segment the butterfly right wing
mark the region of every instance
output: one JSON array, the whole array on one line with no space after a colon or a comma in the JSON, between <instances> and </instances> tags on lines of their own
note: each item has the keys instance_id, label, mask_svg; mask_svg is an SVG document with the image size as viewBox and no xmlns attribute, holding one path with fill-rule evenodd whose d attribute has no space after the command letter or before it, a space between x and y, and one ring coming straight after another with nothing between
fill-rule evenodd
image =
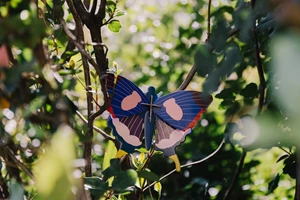
<instances>
[{"instance_id":1,"label":"butterfly right wing","mask_svg":"<svg viewBox=\"0 0 300 200\"><path fill-rule=\"evenodd\" d=\"M180 171L181 166L178 158L175 152L175 148L181 144L185 139L186 135L187 135L192 132L191 131L191 127L183 131L172 127L166 123L157 116L156 119L156 129L157 129L155 145L156 150L162 151L164 155L164 156L168 157L174 161L176 168L177 171Z\"/></svg>"},{"instance_id":2,"label":"butterfly right wing","mask_svg":"<svg viewBox=\"0 0 300 200\"><path fill-rule=\"evenodd\" d=\"M145 95L135 84L124 77L110 73L106 73L105 78L106 78L106 82L105 86L109 97L109 105L108 110L113 118L118 118L131 116L145 112L147 109L147 107L142 105L142 103L149 103Z\"/></svg>"}]
</instances>

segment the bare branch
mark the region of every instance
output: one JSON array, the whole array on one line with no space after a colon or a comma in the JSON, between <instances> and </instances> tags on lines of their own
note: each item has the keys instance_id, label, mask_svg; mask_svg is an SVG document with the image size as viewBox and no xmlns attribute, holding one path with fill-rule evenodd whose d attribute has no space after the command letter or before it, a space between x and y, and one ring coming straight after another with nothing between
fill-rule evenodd
<instances>
[{"instance_id":1,"label":"bare branch","mask_svg":"<svg viewBox=\"0 0 300 200\"><path fill-rule=\"evenodd\" d=\"M208 5L208 13L207 28L207 37L206 41L209 41L210 37L210 31L211 25L210 21L211 17L211 4L212 0L209 0Z\"/></svg>"},{"instance_id":2,"label":"bare branch","mask_svg":"<svg viewBox=\"0 0 300 200\"><path fill-rule=\"evenodd\" d=\"M101 134L105 139L108 139L114 142L115 144L116 140L116 139L109 135L105 132L99 128L95 126L93 126L93 129L97 132ZM77 116L85 123L88 124L88 120L86 119L85 118L79 111L76 111Z\"/></svg>"},{"instance_id":3,"label":"bare branch","mask_svg":"<svg viewBox=\"0 0 300 200\"><path fill-rule=\"evenodd\" d=\"M98 0L93 0L92 8L90 13L93 15L97 14L96 13L95 14L98 3Z\"/></svg>"},{"instance_id":4,"label":"bare branch","mask_svg":"<svg viewBox=\"0 0 300 200\"><path fill-rule=\"evenodd\" d=\"M90 16L90 14L85 6L81 0L73 0L74 5L76 5L75 8L79 15L81 19L84 24L89 24Z\"/></svg>"},{"instance_id":5,"label":"bare branch","mask_svg":"<svg viewBox=\"0 0 300 200\"><path fill-rule=\"evenodd\" d=\"M231 193L233 188L237 182L239 175L241 172L244 162L247 152L245 151L243 151L241 158L240 157L238 168L237 168L234 176L228 189L227 189L223 198L223 200L225 200L229 197Z\"/></svg>"},{"instance_id":6,"label":"bare branch","mask_svg":"<svg viewBox=\"0 0 300 200\"><path fill-rule=\"evenodd\" d=\"M98 13L96 14L96 18L102 21L101 22L102 24L102 22L105 17L105 12L106 4L106 0L101 0L100 7Z\"/></svg>"},{"instance_id":7,"label":"bare branch","mask_svg":"<svg viewBox=\"0 0 300 200\"><path fill-rule=\"evenodd\" d=\"M204 158L200 160L199 160L189 163L182 165L181 164L181 168L189 167L194 165L199 164L207 160L216 154L222 147L225 142L225 140L223 139L216 150ZM176 169L175 169L171 171L167 174L161 177L158 182L163 180L164 179L173 173L176 172ZM154 182L152 183L143 189L143 191L145 191L151 187L156 183L158 183L156 182Z\"/></svg>"},{"instance_id":8,"label":"bare branch","mask_svg":"<svg viewBox=\"0 0 300 200\"><path fill-rule=\"evenodd\" d=\"M8 155L16 165L22 169L32 180L36 178L35 177L31 171L20 161L15 157L14 153L11 152L11 149L6 146L3 147L6 149L6 152Z\"/></svg>"},{"instance_id":9,"label":"bare branch","mask_svg":"<svg viewBox=\"0 0 300 200\"><path fill-rule=\"evenodd\" d=\"M177 90L185 90L193 78L196 72L196 68L195 64L194 64L188 74L186 78L182 83Z\"/></svg>"}]
</instances>

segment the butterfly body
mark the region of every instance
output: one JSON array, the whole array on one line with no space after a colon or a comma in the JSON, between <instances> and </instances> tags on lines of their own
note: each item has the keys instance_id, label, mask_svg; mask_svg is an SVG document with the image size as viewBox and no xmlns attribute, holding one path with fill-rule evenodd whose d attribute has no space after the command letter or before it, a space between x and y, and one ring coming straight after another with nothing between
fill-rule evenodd
<instances>
[{"instance_id":1,"label":"butterfly body","mask_svg":"<svg viewBox=\"0 0 300 200\"><path fill-rule=\"evenodd\" d=\"M156 94L154 87L150 87L145 95L134 83L123 77L108 73L106 79L106 85L110 101L110 105L108 109L111 115L108 121L108 125L113 129L113 133L121 143L121 149L123 153L132 153L137 148L141 147L143 139L145 139L145 147L149 150L152 145L153 137L156 127L155 148L163 152L165 156L172 158L176 164L176 168L180 170L180 165L177 157L175 153L175 148L185 140L186 135L188 135L201 117L201 115L212 101L212 97L196 91L177 91L161 97Z\"/></svg>"}]
</instances>

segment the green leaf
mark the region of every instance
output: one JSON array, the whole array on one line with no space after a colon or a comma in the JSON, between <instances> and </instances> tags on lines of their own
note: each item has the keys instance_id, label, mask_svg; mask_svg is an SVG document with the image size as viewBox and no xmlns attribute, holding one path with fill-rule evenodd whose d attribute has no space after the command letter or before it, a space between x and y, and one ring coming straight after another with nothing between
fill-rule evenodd
<instances>
[{"instance_id":1,"label":"green leaf","mask_svg":"<svg viewBox=\"0 0 300 200\"><path fill-rule=\"evenodd\" d=\"M108 25L108 29L113 32L117 32L115 33L119 32L122 26L120 21L118 20L112 20Z\"/></svg>"},{"instance_id":2,"label":"green leaf","mask_svg":"<svg viewBox=\"0 0 300 200\"><path fill-rule=\"evenodd\" d=\"M285 154L281 156L276 162L277 163L283 160L284 160L290 156L289 154Z\"/></svg>"},{"instance_id":3,"label":"green leaf","mask_svg":"<svg viewBox=\"0 0 300 200\"><path fill-rule=\"evenodd\" d=\"M115 13L116 7L116 3L113 1L110 0L106 2L106 10L109 15L113 13L114 11Z\"/></svg>"},{"instance_id":4,"label":"green leaf","mask_svg":"<svg viewBox=\"0 0 300 200\"><path fill-rule=\"evenodd\" d=\"M145 171L139 171L138 173L138 177L140 177L144 178L148 180L155 181L159 181L159 177L155 174L152 172L144 170Z\"/></svg>"},{"instance_id":5,"label":"green leaf","mask_svg":"<svg viewBox=\"0 0 300 200\"><path fill-rule=\"evenodd\" d=\"M24 188L19 183L14 180L11 180L9 183L10 193L11 195L9 199L12 200L19 200L24 199Z\"/></svg>"},{"instance_id":6,"label":"green leaf","mask_svg":"<svg viewBox=\"0 0 300 200\"><path fill-rule=\"evenodd\" d=\"M228 116L230 116L236 113L240 110L241 106L238 102L233 102L231 106L226 110L225 114Z\"/></svg>"},{"instance_id":7,"label":"green leaf","mask_svg":"<svg viewBox=\"0 0 300 200\"><path fill-rule=\"evenodd\" d=\"M213 13L212 11L211 17L213 17L213 16L217 18L223 18L224 13L226 12L232 14L234 12L234 8L230 6L223 6L219 8L215 11Z\"/></svg>"},{"instance_id":8,"label":"green leaf","mask_svg":"<svg viewBox=\"0 0 300 200\"><path fill-rule=\"evenodd\" d=\"M278 173L275 178L271 181L269 182L268 186L268 190L267 194L269 194L273 192L278 186L279 180L280 180L280 176Z\"/></svg>"},{"instance_id":9,"label":"green leaf","mask_svg":"<svg viewBox=\"0 0 300 200\"><path fill-rule=\"evenodd\" d=\"M234 92L233 88L226 88L224 89L220 92L220 93L215 96L216 98L230 100L234 100L236 96L235 92Z\"/></svg>"},{"instance_id":10,"label":"green leaf","mask_svg":"<svg viewBox=\"0 0 300 200\"><path fill-rule=\"evenodd\" d=\"M210 51L208 46L204 44L201 44L197 49L194 57L196 69L199 76L206 77L208 73L209 75L211 72L215 67L217 62L216 57L211 51Z\"/></svg>"},{"instance_id":11,"label":"green leaf","mask_svg":"<svg viewBox=\"0 0 300 200\"><path fill-rule=\"evenodd\" d=\"M296 156L297 155L293 154L288 157L288 158L284 160L284 165L285 165L283 169L283 173L286 174L288 174L291 178L295 179L296 177Z\"/></svg>"},{"instance_id":12,"label":"green leaf","mask_svg":"<svg viewBox=\"0 0 300 200\"><path fill-rule=\"evenodd\" d=\"M103 196L103 194L107 191L109 187L108 188L108 183L104 181L97 177L86 177L85 179L84 177L85 187L85 188L89 190L93 198L94 199L98 199Z\"/></svg>"},{"instance_id":13,"label":"green leaf","mask_svg":"<svg viewBox=\"0 0 300 200\"><path fill-rule=\"evenodd\" d=\"M210 40L212 44L214 51L219 52L223 52L221 51L225 50L226 43L230 29L228 26L228 22L222 19L222 20L217 21L216 25L213 28Z\"/></svg>"},{"instance_id":14,"label":"green leaf","mask_svg":"<svg viewBox=\"0 0 300 200\"><path fill-rule=\"evenodd\" d=\"M130 169L126 171L123 171L117 175L113 181L112 186L113 189L117 192L122 192L128 188L128 187L133 186L135 185L137 178L137 172L135 170L131 169Z\"/></svg>"},{"instance_id":15,"label":"green leaf","mask_svg":"<svg viewBox=\"0 0 300 200\"><path fill-rule=\"evenodd\" d=\"M45 153L41 153L43 154L34 168L34 173L37 177L36 182L36 187L37 185L39 199L56 199L67 200L75 198L74 194L71 189L77 184L79 184L79 179L75 179L73 175L74 168L73 164L75 157L75 133L69 126L65 125L61 125L56 132L52 138L51 142L48 142L52 145L45 148Z\"/></svg>"},{"instance_id":16,"label":"green leaf","mask_svg":"<svg viewBox=\"0 0 300 200\"><path fill-rule=\"evenodd\" d=\"M108 142L104 156L103 162L102 169L105 170L108 168L109 168L110 164L110 160L111 160L116 157L114 156L117 154L117 150L115 145L110 139ZM108 180L109 186L111 186L113 179L114 178L109 178Z\"/></svg>"},{"instance_id":17,"label":"green leaf","mask_svg":"<svg viewBox=\"0 0 300 200\"><path fill-rule=\"evenodd\" d=\"M158 199L162 198L161 197L162 186L160 182L158 182L154 184L154 189L157 193L158 191L159 196Z\"/></svg>"},{"instance_id":18,"label":"green leaf","mask_svg":"<svg viewBox=\"0 0 300 200\"><path fill-rule=\"evenodd\" d=\"M255 83L251 83L249 84L242 90L241 90L240 94L246 98L252 98L252 99L256 97L257 97L258 93L258 87Z\"/></svg>"},{"instance_id":19,"label":"green leaf","mask_svg":"<svg viewBox=\"0 0 300 200\"><path fill-rule=\"evenodd\" d=\"M37 112L38 109L42 107L42 106L45 102L46 101L46 97L45 96L42 96L38 97L32 100L30 103L29 107L24 111L23 116L26 117L27 117L33 113Z\"/></svg>"},{"instance_id":20,"label":"green leaf","mask_svg":"<svg viewBox=\"0 0 300 200\"><path fill-rule=\"evenodd\" d=\"M120 163L120 159L111 159L110 162L110 166L102 172L105 178L110 178L110 177L119 175L119 174L121 171Z\"/></svg>"},{"instance_id":21,"label":"green leaf","mask_svg":"<svg viewBox=\"0 0 300 200\"><path fill-rule=\"evenodd\" d=\"M128 12L123 11L119 11L113 16L118 17L128 14L126 13Z\"/></svg>"}]
</instances>

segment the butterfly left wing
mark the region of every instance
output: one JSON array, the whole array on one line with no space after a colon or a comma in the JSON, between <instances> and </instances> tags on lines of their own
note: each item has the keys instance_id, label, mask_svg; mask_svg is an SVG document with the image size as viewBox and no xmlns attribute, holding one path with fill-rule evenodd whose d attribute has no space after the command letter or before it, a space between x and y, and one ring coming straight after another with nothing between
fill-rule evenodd
<instances>
[{"instance_id":1,"label":"butterfly left wing","mask_svg":"<svg viewBox=\"0 0 300 200\"><path fill-rule=\"evenodd\" d=\"M104 79L105 77L105 85L109 98L109 106L107 110L110 112L111 116L108 121L108 125L113 129L113 133L116 137L121 143L121 147L117 154L117 157L122 157L122 155L133 152L135 148L139 148L142 143L143 133L144 115L147 110L147 107L142 105L142 103L148 103L147 97L145 95L135 84L124 77L110 73L106 73Z\"/></svg>"},{"instance_id":2,"label":"butterfly left wing","mask_svg":"<svg viewBox=\"0 0 300 200\"><path fill-rule=\"evenodd\" d=\"M178 129L184 131L195 126L197 121L201 119L202 113L206 111L207 107L211 104L212 100L212 95L207 95L201 92L193 91L188 91L180 90L157 99L154 103L157 106L153 108L154 113L159 116L159 118L175 129Z\"/></svg>"},{"instance_id":3,"label":"butterfly left wing","mask_svg":"<svg viewBox=\"0 0 300 200\"><path fill-rule=\"evenodd\" d=\"M165 156L168 157L174 161L176 167L176 171L180 171L181 168L179 160L175 152L175 148L183 142L184 142L185 138L187 134L191 133L191 128L188 129L184 131L177 129L175 129L167 124L158 117L156 117L156 127L157 131L156 138L155 146L156 150L162 151Z\"/></svg>"},{"instance_id":4,"label":"butterfly left wing","mask_svg":"<svg viewBox=\"0 0 300 200\"><path fill-rule=\"evenodd\" d=\"M132 82L124 77L110 73L106 73L105 76L106 81L105 85L109 98L109 104L108 110L113 118L117 118L126 117L134 115L139 114L146 111L147 107L143 106L142 103L149 103L144 93Z\"/></svg>"},{"instance_id":5,"label":"butterfly left wing","mask_svg":"<svg viewBox=\"0 0 300 200\"><path fill-rule=\"evenodd\" d=\"M135 149L141 147L142 143L143 135L143 122L144 120L143 115L134 115L132 116L119 118L115 118L109 117L107 122L109 127L113 129L113 135L120 141L121 145L116 157L120 158L124 155L128 153L132 153Z\"/></svg>"}]
</instances>

